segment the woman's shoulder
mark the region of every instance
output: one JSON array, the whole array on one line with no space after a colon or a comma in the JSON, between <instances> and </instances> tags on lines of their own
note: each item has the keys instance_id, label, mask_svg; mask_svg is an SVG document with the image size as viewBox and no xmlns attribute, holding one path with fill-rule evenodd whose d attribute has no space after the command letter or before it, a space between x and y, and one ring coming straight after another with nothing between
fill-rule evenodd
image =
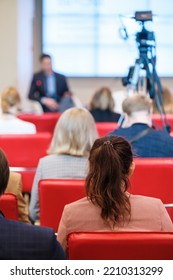
<instances>
[{"instance_id":1,"label":"woman's shoulder","mask_svg":"<svg viewBox=\"0 0 173 280\"><path fill-rule=\"evenodd\" d=\"M71 212L74 210L78 211L78 209L81 209L91 207L91 203L89 201L87 197L84 197L71 203L66 205L64 209L68 212L68 211Z\"/></svg>"},{"instance_id":2,"label":"woman's shoulder","mask_svg":"<svg viewBox=\"0 0 173 280\"><path fill-rule=\"evenodd\" d=\"M160 199L152 197L140 195L132 195L131 193L130 198L131 205L132 204L136 204L145 205L147 207L149 205L154 205L152 206L159 205L163 205L163 204Z\"/></svg>"}]
</instances>

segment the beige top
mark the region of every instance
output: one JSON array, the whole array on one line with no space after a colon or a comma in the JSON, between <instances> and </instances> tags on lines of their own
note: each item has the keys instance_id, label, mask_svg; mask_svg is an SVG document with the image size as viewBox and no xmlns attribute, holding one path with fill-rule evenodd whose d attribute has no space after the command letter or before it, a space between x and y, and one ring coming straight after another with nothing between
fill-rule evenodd
<instances>
[{"instance_id":1,"label":"beige top","mask_svg":"<svg viewBox=\"0 0 173 280\"><path fill-rule=\"evenodd\" d=\"M22 193L22 185L21 174L16 173L12 172L10 172L10 176L8 184L5 192L7 193L11 193L15 195L16 195L17 199L18 207L19 221L27 223L30 223L28 210L27 207L25 200Z\"/></svg>"},{"instance_id":2,"label":"beige top","mask_svg":"<svg viewBox=\"0 0 173 280\"><path fill-rule=\"evenodd\" d=\"M111 231L173 231L173 225L169 216L163 204L159 199L148 197L136 195L130 195L131 211L131 217L130 221L126 221L123 226L118 226L113 229L102 219L100 213L101 211L99 207L94 205L85 198L82 199L70 204L66 205L63 212L58 231L58 235L57 239L60 242L64 249L66 249L66 239L68 234L72 232Z\"/></svg>"}]
</instances>

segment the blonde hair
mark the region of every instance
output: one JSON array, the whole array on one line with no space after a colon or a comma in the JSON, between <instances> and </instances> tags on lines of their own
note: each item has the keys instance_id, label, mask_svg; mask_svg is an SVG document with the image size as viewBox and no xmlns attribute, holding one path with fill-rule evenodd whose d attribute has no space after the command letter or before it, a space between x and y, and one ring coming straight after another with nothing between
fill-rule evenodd
<instances>
[{"instance_id":1,"label":"blonde hair","mask_svg":"<svg viewBox=\"0 0 173 280\"><path fill-rule=\"evenodd\" d=\"M108 109L113 110L115 105L114 102L114 98L113 100L112 94L109 88L105 87L103 87L96 91L95 93L92 98L92 99L90 103L90 110L92 110L98 108L102 110Z\"/></svg>"},{"instance_id":2,"label":"blonde hair","mask_svg":"<svg viewBox=\"0 0 173 280\"><path fill-rule=\"evenodd\" d=\"M163 87L162 99L163 101L165 112L169 114L170 112L172 115L173 111L173 95L170 90L166 87ZM159 113L158 110L155 99L153 102L153 111L154 115L155 113Z\"/></svg>"},{"instance_id":3,"label":"blonde hair","mask_svg":"<svg viewBox=\"0 0 173 280\"><path fill-rule=\"evenodd\" d=\"M8 113L10 107L12 107L20 103L21 99L20 101L20 96L16 88L12 87L8 87L6 88L5 88L1 94L1 104L2 112L4 113Z\"/></svg>"},{"instance_id":4,"label":"blonde hair","mask_svg":"<svg viewBox=\"0 0 173 280\"><path fill-rule=\"evenodd\" d=\"M95 140L98 136L94 120L91 114L86 109L82 108L72 108L65 111L61 116L56 125L53 136L52 141L48 150L48 154L64 154L76 156L88 156L90 150Z\"/></svg>"},{"instance_id":5,"label":"blonde hair","mask_svg":"<svg viewBox=\"0 0 173 280\"><path fill-rule=\"evenodd\" d=\"M152 102L150 98L141 94L136 94L128 97L124 100L122 106L124 114L125 113L129 116L133 114L134 112L147 111L149 113L151 112L152 104Z\"/></svg>"}]
</instances>

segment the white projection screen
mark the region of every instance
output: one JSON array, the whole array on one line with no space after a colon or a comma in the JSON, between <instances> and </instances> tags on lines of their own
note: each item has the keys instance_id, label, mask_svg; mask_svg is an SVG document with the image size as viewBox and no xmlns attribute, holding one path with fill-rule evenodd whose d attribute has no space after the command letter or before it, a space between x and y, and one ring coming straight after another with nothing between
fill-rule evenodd
<instances>
[{"instance_id":1,"label":"white projection screen","mask_svg":"<svg viewBox=\"0 0 173 280\"><path fill-rule=\"evenodd\" d=\"M150 31L155 31L157 61L156 68L159 76L166 77L173 77L173 1L169 0L144 0L140 1L136 0L49 0L43 0L43 4L42 47L42 51L51 55L53 59L54 69L59 72L61 72L70 77L121 77L127 74L129 66L133 66L138 56L138 50L135 38L135 33L141 31L141 25L133 19L135 11L144 11L151 10L153 13L153 22L146 22L146 28ZM118 30L125 25L128 35L128 39L123 41Z\"/></svg>"}]
</instances>

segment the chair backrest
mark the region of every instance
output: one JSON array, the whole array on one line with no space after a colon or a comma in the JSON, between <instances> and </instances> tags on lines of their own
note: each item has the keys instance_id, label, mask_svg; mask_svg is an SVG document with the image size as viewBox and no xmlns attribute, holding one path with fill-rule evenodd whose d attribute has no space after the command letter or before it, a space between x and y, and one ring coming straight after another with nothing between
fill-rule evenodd
<instances>
[{"instance_id":1,"label":"chair backrest","mask_svg":"<svg viewBox=\"0 0 173 280\"><path fill-rule=\"evenodd\" d=\"M161 158L153 159L152 158L148 159L144 158L146 159L137 159L135 160L136 166L135 171L131 178L131 188L128 190L133 194L135 194L148 196L155 197L161 199L163 203L167 204L169 203L173 203L173 193L172 189L173 185L172 181L173 175L173 159L165 159Z\"/></svg>"},{"instance_id":2,"label":"chair backrest","mask_svg":"<svg viewBox=\"0 0 173 280\"><path fill-rule=\"evenodd\" d=\"M39 193L40 215L40 223L42 226L46 226L54 228L55 231L57 231L63 210L65 205L80 199L85 196L85 191L84 186L85 182L84 180L62 179L50 179L52 180L47 179L45 180L41 180L39 183Z\"/></svg>"},{"instance_id":3,"label":"chair backrest","mask_svg":"<svg viewBox=\"0 0 173 280\"><path fill-rule=\"evenodd\" d=\"M18 214L17 199L15 195L14 194L6 193L0 197L0 211L2 211L6 218L9 219L14 220L18 220Z\"/></svg>"},{"instance_id":4,"label":"chair backrest","mask_svg":"<svg viewBox=\"0 0 173 280\"><path fill-rule=\"evenodd\" d=\"M173 233L134 232L105 233L97 232L93 232L91 233L73 233L68 236L68 255L70 260L173 260Z\"/></svg>"},{"instance_id":5,"label":"chair backrest","mask_svg":"<svg viewBox=\"0 0 173 280\"><path fill-rule=\"evenodd\" d=\"M46 152L50 143L51 139L51 134L47 133L37 133L39 134L31 135L0 135L0 146L4 151L8 159L10 167L28 167L32 168L37 167L38 162L40 158L46 155Z\"/></svg>"},{"instance_id":6,"label":"chair backrest","mask_svg":"<svg viewBox=\"0 0 173 280\"><path fill-rule=\"evenodd\" d=\"M152 118L153 124L156 128L157 130L157 128L159 129L163 129L162 124L161 118L160 114L153 114ZM167 114L167 118L169 123L171 126L171 131L173 131L173 115L171 114Z\"/></svg>"},{"instance_id":7,"label":"chair backrest","mask_svg":"<svg viewBox=\"0 0 173 280\"><path fill-rule=\"evenodd\" d=\"M33 182L36 170L36 168L30 168L14 167L10 167L10 171L12 172L16 172L21 174L22 180L22 192L25 193L31 193L31 189L32 189Z\"/></svg>"},{"instance_id":8,"label":"chair backrest","mask_svg":"<svg viewBox=\"0 0 173 280\"><path fill-rule=\"evenodd\" d=\"M52 134L54 130L56 124L61 114L59 113L45 113L41 115L29 114L22 114L18 115L18 118L25 121L31 122L36 125L37 132L48 132Z\"/></svg>"},{"instance_id":9,"label":"chair backrest","mask_svg":"<svg viewBox=\"0 0 173 280\"><path fill-rule=\"evenodd\" d=\"M96 125L97 130L100 137L104 137L105 136L109 133L118 128L118 124L114 122L97 122Z\"/></svg>"}]
</instances>

